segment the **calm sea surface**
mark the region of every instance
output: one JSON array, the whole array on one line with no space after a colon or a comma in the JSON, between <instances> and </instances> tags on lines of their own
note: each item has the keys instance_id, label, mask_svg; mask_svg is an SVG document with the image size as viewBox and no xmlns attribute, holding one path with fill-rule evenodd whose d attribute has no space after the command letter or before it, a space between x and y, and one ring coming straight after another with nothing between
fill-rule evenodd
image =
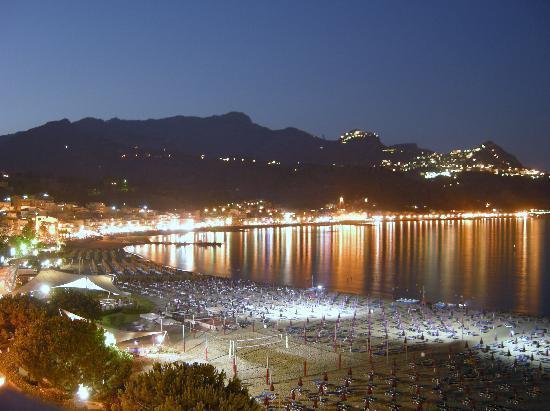
<instances>
[{"instance_id":1,"label":"calm sea surface","mask_svg":"<svg viewBox=\"0 0 550 411\"><path fill-rule=\"evenodd\" d=\"M428 301L459 302L463 299L474 306L489 309L510 310L537 315L550 315L550 219L494 219L470 221L398 222L370 226L352 225L269 228L249 229L237 232L193 233L151 237L155 241L212 241L223 242L222 247L178 247L174 245L143 245L130 248L135 252L157 262L190 270L224 277L243 278L261 282L306 287L322 285L330 290L382 297L421 297L423 288Z\"/></svg>"}]
</instances>

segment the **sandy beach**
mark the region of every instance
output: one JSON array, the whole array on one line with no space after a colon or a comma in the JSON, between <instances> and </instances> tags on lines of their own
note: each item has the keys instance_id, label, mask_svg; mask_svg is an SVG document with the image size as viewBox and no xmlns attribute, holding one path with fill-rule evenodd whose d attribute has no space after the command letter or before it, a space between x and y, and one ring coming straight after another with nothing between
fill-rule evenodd
<instances>
[{"instance_id":1,"label":"sandy beach","mask_svg":"<svg viewBox=\"0 0 550 411\"><path fill-rule=\"evenodd\" d=\"M544 409L550 383L547 378L550 365L547 318L534 318L522 315L496 312L483 312L467 306L402 299L391 301L372 297L332 293L320 288L305 290L199 275L161 266L119 250L117 265L116 283L121 289L151 300L159 310L148 320L139 320L139 326L149 330L166 330L167 334L159 349L142 355L145 362L163 361L209 362L230 377L236 374L262 405L281 409L312 409L316 407L327 409ZM151 342L135 341L122 348L143 347Z\"/></svg>"}]
</instances>

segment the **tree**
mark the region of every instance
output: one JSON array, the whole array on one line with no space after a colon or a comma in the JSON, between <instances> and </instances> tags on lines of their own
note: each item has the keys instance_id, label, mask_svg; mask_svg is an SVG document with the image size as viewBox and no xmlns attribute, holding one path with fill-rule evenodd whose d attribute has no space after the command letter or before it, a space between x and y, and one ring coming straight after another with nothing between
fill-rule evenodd
<instances>
[{"instance_id":1,"label":"tree","mask_svg":"<svg viewBox=\"0 0 550 411\"><path fill-rule=\"evenodd\" d=\"M18 329L42 317L46 316L46 308L44 303L37 299L24 295L19 295L13 296L7 295L0 299L0 345L6 345Z\"/></svg>"},{"instance_id":2,"label":"tree","mask_svg":"<svg viewBox=\"0 0 550 411\"><path fill-rule=\"evenodd\" d=\"M99 303L92 295L76 290L70 289L57 288L53 290L50 301L50 305L54 308L58 309L59 308L64 309L87 319L98 320L101 315L101 308Z\"/></svg>"},{"instance_id":3,"label":"tree","mask_svg":"<svg viewBox=\"0 0 550 411\"><path fill-rule=\"evenodd\" d=\"M242 387L238 379L233 379L225 386L225 372L217 372L213 365L196 363L192 365L178 363L166 364L155 363L149 372L133 375L125 385L117 400L112 407L115 411L152 410L161 411L186 410L238 410L249 411L260 410L259 406L254 399L250 398L246 389Z\"/></svg>"},{"instance_id":4,"label":"tree","mask_svg":"<svg viewBox=\"0 0 550 411\"><path fill-rule=\"evenodd\" d=\"M9 237L5 235L1 234L0 235L0 255L6 255L9 250Z\"/></svg>"},{"instance_id":5,"label":"tree","mask_svg":"<svg viewBox=\"0 0 550 411\"><path fill-rule=\"evenodd\" d=\"M35 225L33 221L34 220L29 220L25 226L23 228L21 233L21 237L25 240L30 241L28 242L32 241L35 237L36 232L35 231Z\"/></svg>"},{"instance_id":6,"label":"tree","mask_svg":"<svg viewBox=\"0 0 550 411\"><path fill-rule=\"evenodd\" d=\"M52 385L67 392L75 392L79 384L90 387L99 397L111 394L121 387L131 370L131 357L115 348L106 346L104 332L93 323L86 321L74 321L62 316L42 317L24 327L17 330L13 346L13 351L17 364L29 372L30 376L37 381L47 380Z\"/></svg>"}]
</instances>

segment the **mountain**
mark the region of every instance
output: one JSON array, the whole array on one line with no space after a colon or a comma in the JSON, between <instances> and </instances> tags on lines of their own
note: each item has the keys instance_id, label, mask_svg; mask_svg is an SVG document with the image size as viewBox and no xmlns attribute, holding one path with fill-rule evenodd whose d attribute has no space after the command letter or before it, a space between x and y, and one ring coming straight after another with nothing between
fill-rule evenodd
<instances>
[{"instance_id":1,"label":"mountain","mask_svg":"<svg viewBox=\"0 0 550 411\"><path fill-rule=\"evenodd\" d=\"M4 137L4 143L11 153L27 143L38 150L41 156L65 145L81 146L87 142L102 146L111 144L111 148L138 147L143 150L177 153L194 156L204 155L210 158L241 157L263 161L276 161L285 164L313 164L370 165L378 163L387 156L384 150L388 148L375 136L344 144L336 140L324 140L295 128L272 130L254 123L243 113L232 112L224 115L201 118L197 117L179 116L155 120L121 120L116 118L105 121L93 118L86 118L72 123L67 120L55 121L27 131ZM404 145L395 158L408 159L420 154L421 150L412 145ZM0 160L9 162L15 160L11 155L0 156Z\"/></svg>"},{"instance_id":2,"label":"mountain","mask_svg":"<svg viewBox=\"0 0 550 411\"><path fill-rule=\"evenodd\" d=\"M458 149L452 151L448 153L428 152L424 150L418 155L406 161L389 158L382 161L382 166L404 172L419 172L423 173L430 172L439 172L454 173L468 171L498 173L503 172L515 174L529 172L516 157L505 151L500 147L491 141L487 141L476 147L462 150ZM384 150L393 153L393 149L397 150L401 150L403 145L392 146L392 150ZM409 153L412 149L407 145Z\"/></svg>"},{"instance_id":3,"label":"mountain","mask_svg":"<svg viewBox=\"0 0 550 411\"><path fill-rule=\"evenodd\" d=\"M19 161L22 155L35 167L49 169L53 162L57 164L69 155L76 158L83 155L83 150L89 153L78 166L88 167L92 164L116 160L117 156L135 155L134 149L151 153L170 153L174 155L203 156L214 159L239 157L264 162L275 161L286 165L302 164L371 166L380 164L383 160L402 163L410 162L420 157L440 155L429 150L420 148L415 144L384 145L377 134L360 130L353 130L342 135L339 140L325 140L295 128L272 130L254 123L246 114L231 112L224 115L205 117L178 116L161 119L137 120L122 120L115 118L106 121L89 117L72 123L66 119L51 122L29 130L0 138L0 160L9 167L20 166ZM522 167L518 160L493 143L488 143L487 149L477 155L481 161L489 162L499 167L507 166Z\"/></svg>"},{"instance_id":4,"label":"mountain","mask_svg":"<svg viewBox=\"0 0 550 411\"><path fill-rule=\"evenodd\" d=\"M41 180L43 186L63 197L81 201L98 200L158 204L166 207L259 197L307 206L318 206L344 193L350 198L378 198L378 205L389 207L410 207L420 203L430 207L442 207L446 203L469 206L485 204L488 198L502 196L504 205L520 204L533 205L547 201L547 181L527 181L495 180L496 176L458 176L466 184L450 191L446 182L425 182L422 173L432 169L440 170L460 165L469 171L469 164L489 166L485 171L524 167L516 158L490 141L470 150L456 150L450 153L436 153L419 147L413 143L386 146L375 133L352 129L337 140L325 140L295 128L275 130L256 124L244 113L231 112L224 115L205 117L176 116L162 119L134 120L84 118L74 122L65 119L51 122L32 129L0 137L0 169L19 176L20 187L30 187L30 181ZM465 191L467 181L473 184L482 180L491 187L474 187Z\"/></svg>"}]
</instances>

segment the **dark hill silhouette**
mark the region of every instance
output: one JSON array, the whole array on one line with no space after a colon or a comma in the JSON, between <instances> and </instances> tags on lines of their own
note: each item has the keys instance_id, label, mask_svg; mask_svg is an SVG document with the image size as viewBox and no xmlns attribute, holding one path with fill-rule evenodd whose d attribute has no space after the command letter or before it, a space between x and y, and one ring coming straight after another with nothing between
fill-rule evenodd
<instances>
[{"instance_id":1,"label":"dark hill silhouette","mask_svg":"<svg viewBox=\"0 0 550 411\"><path fill-rule=\"evenodd\" d=\"M243 157L264 161L275 160L285 164L307 163L312 164L370 165L378 163L387 155L382 151L387 147L377 138L372 138L351 144L342 144L337 141L322 139L292 127L278 130L272 130L254 123L243 113L232 112L224 115L202 118L198 117L178 116L161 119L137 120L121 120L116 118L105 121L93 118L86 118L72 123L67 120L51 122L39 127L7 137L6 140L11 141L10 150L17 148L17 144L36 143L37 135L45 145L55 145L72 137L74 145L79 140L101 145L111 143L118 147L139 147L145 150L162 151L192 155L205 155L209 157ZM404 150L395 157L404 160L418 154L421 150L415 145L404 145ZM40 152L44 153L44 147L40 147Z\"/></svg>"},{"instance_id":2,"label":"dark hill silhouette","mask_svg":"<svg viewBox=\"0 0 550 411\"><path fill-rule=\"evenodd\" d=\"M416 205L445 208L481 207L487 202L508 207L549 205L548 180L513 179L489 175L461 176L461 185L448 189L443 181L425 181L417 172L402 173L380 168L381 160L388 159L396 163L432 153L412 143L386 147L374 133L362 139L345 143L322 139L295 128L273 130L256 124L245 114L233 112L224 115L205 117L176 116L162 119L132 120L86 118L73 122L65 119L51 122L29 130L0 137L0 169L20 176L18 190L37 186L37 181L59 198L81 201L98 200L139 204L144 202L163 207L203 204L261 197L286 204L317 206L333 200L343 193L349 199L368 197L379 207L406 208ZM521 166L518 160L490 141L476 155L499 166ZM111 182L129 180L127 189L122 191ZM273 159L281 165L267 165Z\"/></svg>"},{"instance_id":3,"label":"dark hill silhouette","mask_svg":"<svg viewBox=\"0 0 550 411\"><path fill-rule=\"evenodd\" d=\"M206 117L178 116L160 119L138 120L122 120L115 118L106 121L93 118L86 118L72 123L66 119L50 122L38 127L9 136L0 137L0 147L4 153L0 158L9 165L20 160L24 151L27 161L35 162L40 159L46 169L50 167L47 157L54 161L65 159L67 154L59 151L59 147L70 146L75 150L70 153L74 159L86 152L82 159L82 165L100 164L113 160L117 155L135 147L145 151L177 153L181 155L197 156L204 155L209 158L240 157L266 162L274 160L285 164L360 165L364 166L380 164L381 160L389 158L393 161L407 161L421 154L432 152L412 144L403 144L387 147L375 136L345 144L335 140L325 140L295 128L272 130L254 123L246 114L231 112L224 115ZM493 163L506 162L521 166L518 160L493 143L489 142L491 148L496 148L503 161L488 155ZM387 153L390 148L397 149L391 154Z\"/></svg>"}]
</instances>

